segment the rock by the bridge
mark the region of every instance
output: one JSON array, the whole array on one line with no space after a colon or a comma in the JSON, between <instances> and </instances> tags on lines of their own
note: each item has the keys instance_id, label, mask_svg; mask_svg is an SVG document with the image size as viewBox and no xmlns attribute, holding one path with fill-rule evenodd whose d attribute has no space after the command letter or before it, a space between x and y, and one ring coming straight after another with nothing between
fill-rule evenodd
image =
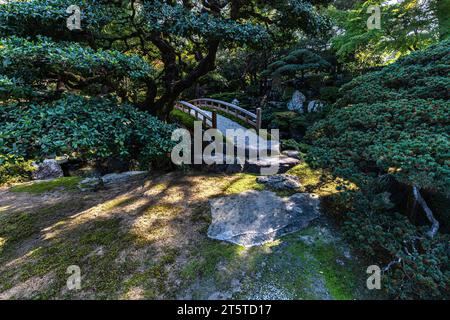
<instances>
[{"instance_id":1,"label":"rock by the bridge","mask_svg":"<svg viewBox=\"0 0 450 320\"><path fill-rule=\"evenodd\" d=\"M249 160L246 164L245 171L249 173L261 174L261 168L268 168L272 166L278 166L278 171L273 174L281 174L286 172L290 169L302 162L298 159L294 158L283 155L278 156L271 157L256 159L258 160Z\"/></svg>"},{"instance_id":2,"label":"rock by the bridge","mask_svg":"<svg viewBox=\"0 0 450 320\"><path fill-rule=\"evenodd\" d=\"M218 198L211 201L211 205L212 223L208 230L208 236L214 239L226 241L247 247L257 246L275 240L276 238L289 233L295 232L307 227L311 222L319 216L319 197L314 195L305 193L299 193L287 198L278 197L275 193L268 191L248 191L243 193L227 197Z\"/></svg>"},{"instance_id":3,"label":"rock by the bridge","mask_svg":"<svg viewBox=\"0 0 450 320\"><path fill-rule=\"evenodd\" d=\"M321 101L317 100L313 100L308 103L308 112L310 113L315 112L319 112L323 110L324 106L324 105Z\"/></svg>"},{"instance_id":4,"label":"rock by the bridge","mask_svg":"<svg viewBox=\"0 0 450 320\"><path fill-rule=\"evenodd\" d=\"M132 179L136 177L144 176L149 172L145 171L127 171L129 172L115 173L107 174L101 177L95 177L87 178L78 183L78 188L82 191L97 191L105 186L124 182Z\"/></svg>"},{"instance_id":5,"label":"rock by the bridge","mask_svg":"<svg viewBox=\"0 0 450 320\"><path fill-rule=\"evenodd\" d=\"M280 174L278 175L258 177L257 180L258 183L264 184L270 187L271 188L279 190L290 190L297 189L301 187L301 184L298 177L296 176L285 174Z\"/></svg>"},{"instance_id":6,"label":"rock by the bridge","mask_svg":"<svg viewBox=\"0 0 450 320\"><path fill-rule=\"evenodd\" d=\"M291 101L288 104L288 110L292 111L296 111L302 113L304 112L303 106L304 102L305 104L306 98L300 91L296 90L293 94Z\"/></svg>"},{"instance_id":7,"label":"rock by the bridge","mask_svg":"<svg viewBox=\"0 0 450 320\"><path fill-rule=\"evenodd\" d=\"M88 178L84 179L78 183L77 188L78 186L79 190L84 192L87 191L96 191L102 189L104 185L103 180L99 177L91 177L93 178Z\"/></svg>"},{"instance_id":8,"label":"rock by the bridge","mask_svg":"<svg viewBox=\"0 0 450 320\"><path fill-rule=\"evenodd\" d=\"M118 183L129 180L130 179L134 177L141 176L142 176L148 173L147 171L127 171L129 172L117 173L113 173L105 175L101 177L102 180L105 185L108 184Z\"/></svg>"},{"instance_id":9,"label":"rock by the bridge","mask_svg":"<svg viewBox=\"0 0 450 320\"><path fill-rule=\"evenodd\" d=\"M288 157L295 158L301 160L301 153L299 151L293 150L285 150L287 151L283 151L282 154Z\"/></svg>"}]
</instances>

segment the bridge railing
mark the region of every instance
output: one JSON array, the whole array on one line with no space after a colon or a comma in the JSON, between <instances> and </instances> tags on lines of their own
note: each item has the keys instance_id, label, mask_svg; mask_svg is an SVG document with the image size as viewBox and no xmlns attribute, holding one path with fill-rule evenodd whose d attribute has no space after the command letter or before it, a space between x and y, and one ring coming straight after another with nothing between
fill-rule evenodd
<instances>
[{"instance_id":1,"label":"bridge railing","mask_svg":"<svg viewBox=\"0 0 450 320\"><path fill-rule=\"evenodd\" d=\"M212 112L211 116L196 106L188 102L184 101L177 101L175 104L175 108L193 116L196 120L201 121L202 121L204 127L211 128L217 128L217 116L216 112Z\"/></svg>"},{"instance_id":2,"label":"bridge railing","mask_svg":"<svg viewBox=\"0 0 450 320\"><path fill-rule=\"evenodd\" d=\"M190 101L190 103L200 108L204 107L209 108L213 110L218 110L234 116L235 117L243 121L253 127L257 130L261 129L261 108L256 108L256 114L251 112L236 105L222 101L213 99L205 98L197 99Z\"/></svg>"}]
</instances>

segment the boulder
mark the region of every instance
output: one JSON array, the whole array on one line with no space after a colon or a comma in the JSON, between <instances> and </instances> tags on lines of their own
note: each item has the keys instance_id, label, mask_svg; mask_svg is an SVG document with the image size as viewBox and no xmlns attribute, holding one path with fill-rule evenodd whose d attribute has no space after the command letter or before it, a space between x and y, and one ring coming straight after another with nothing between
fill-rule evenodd
<instances>
[{"instance_id":1,"label":"boulder","mask_svg":"<svg viewBox=\"0 0 450 320\"><path fill-rule=\"evenodd\" d=\"M111 184L118 183L129 180L130 179L134 177L143 175L149 173L146 171L127 171L129 172L117 173L113 173L102 176L103 183L106 185L107 184Z\"/></svg>"},{"instance_id":2,"label":"boulder","mask_svg":"<svg viewBox=\"0 0 450 320\"><path fill-rule=\"evenodd\" d=\"M303 106L304 102L305 104L306 98L300 91L296 90L293 94L291 101L288 104L288 110L303 113L304 111Z\"/></svg>"},{"instance_id":3,"label":"boulder","mask_svg":"<svg viewBox=\"0 0 450 320\"><path fill-rule=\"evenodd\" d=\"M313 100L308 103L308 113L317 112L323 111L324 105L321 101L317 100Z\"/></svg>"},{"instance_id":4,"label":"boulder","mask_svg":"<svg viewBox=\"0 0 450 320\"><path fill-rule=\"evenodd\" d=\"M266 176L262 177L258 177L257 180L258 183L264 184L273 189L282 190L291 190L300 188L301 186L300 182L298 177L292 175L284 174L277 174L279 175Z\"/></svg>"},{"instance_id":5,"label":"boulder","mask_svg":"<svg viewBox=\"0 0 450 320\"><path fill-rule=\"evenodd\" d=\"M46 180L59 178L64 176L63 171L61 167L57 161L53 159L46 159L41 163L33 163L32 165L35 169L32 174L32 178L35 180Z\"/></svg>"},{"instance_id":6,"label":"boulder","mask_svg":"<svg viewBox=\"0 0 450 320\"><path fill-rule=\"evenodd\" d=\"M240 194L215 199L210 202L211 206L212 222L208 230L208 236L213 239L226 241L247 247L257 246L275 240L276 238L289 233L295 232L307 227L311 222L319 216L319 198L315 195L304 193L298 193L286 198L278 197L275 193L268 191L255 191L251 190Z\"/></svg>"},{"instance_id":7,"label":"boulder","mask_svg":"<svg viewBox=\"0 0 450 320\"><path fill-rule=\"evenodd\" d=\"M81 191L96 191L100 189L104 186L103 180L101 178L95 177L93 178L87 178L83 180L78 183L78 187L80 190Z\"/></svg>"},{"instance_id":8,"label":"boulder","mask_svg":"<svg viewBox=\"0 0 450 320\"><path fill-rule=\"evenodd\" d=\"M292 150L285 150L287 151L283 151L282 154L288 157L293 158L300 160L302 159L300 151Z\"/></svg>"},{"instance_id":9,"label":"boulder","mask_svg":"<svg viewBox=\"0 0 450 320\"><path fill-rule=\"evenodd\" d=\"M301 163L301 160L283 155L278 156L262 158L255 160L249 160L246 164L245 172L257 174L261 174L263 168L270 168L274 166L278 166L278 170L277 174L281 174L286 172L290 169Z\"/></svg>"}]
</instances>

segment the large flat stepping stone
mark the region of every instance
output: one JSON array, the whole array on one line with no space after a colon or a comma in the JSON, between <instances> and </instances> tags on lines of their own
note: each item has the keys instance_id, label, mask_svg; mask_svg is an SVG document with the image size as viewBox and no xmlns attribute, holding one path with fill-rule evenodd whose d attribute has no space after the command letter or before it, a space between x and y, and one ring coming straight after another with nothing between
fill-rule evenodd
<instances>
[{"instance_id":1,"label":"large flat stepping stone","mask_svg":"<svg viewBox=\"0 0 450 320\"><path fill-rule=\"evenodd\" d=\"M261 168L269 168L274 166L278 166L278 171L272 174L281 174L286 172L297 165L301 163L301 160L283 155L263 158L247 161L245 171L250 173L261 174Z\"/></svg>"},{"instance_id":2,"label":"large flat stepping stone","mask_svg":"<svg viewBox=\"0 0 450 320\"><path fill-rule=\"evenodd\" d=\"M275 240L276 238L286 234L298 231L307 227L312 220L316 219L319 215L319 206L320 202L318 196L306 193L298 193L286 198L278 197L275 193L268 191L248 191L243 193L211 200L211 205L212 223L208 230L208 236L213 239L226 241L247 247L257 246Z\"/></svg>"}]
</instances>

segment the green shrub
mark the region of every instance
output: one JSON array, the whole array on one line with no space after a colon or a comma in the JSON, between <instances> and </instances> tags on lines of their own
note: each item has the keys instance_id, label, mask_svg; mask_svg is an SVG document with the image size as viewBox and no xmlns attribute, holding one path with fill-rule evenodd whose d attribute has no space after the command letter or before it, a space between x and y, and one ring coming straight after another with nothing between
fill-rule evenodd
<instances>
[{"instance_id":1,"label":"green shrub","mask_svg":"<svg viewBox=\"0 0 450 320\"><path fill-rule=\"evenodd\" d=\"M174 126L165 124L147 113L141 112L127 104L119 104L113 99L89 99L77 96L67 95L61 99L45 105L33 103L25 106L15 104L2 107L2 112L0 116L0 154L9 154L28 159L40 159L53 156L60 156L66 154L84 160L101 160L111 158L116 158L124 160L138 160L144 165L162 158L171 150L173 143L170 139Z\"/></svg>"},{"instance_id":2,"label":"green shrub","mask_svg":"<svg viewBox=\"0 0 450 320\"><path fill-rule=\"evenodd\" d=\"M293 150L300 151L304 153L307 153L309 149L310 146L306 144L298 142L293 139L289 139L285 140L281 140L281 144L283 149L286 150Z\"/></svg>"},{"instance_id":3,"label":"green shrub","mask_svg":"<svg viewBox=\"0 0 450 320\"><path fill-rule=\"evenodd\" d=\"M424 236L426 230L412 225L405 216L395 211L387 193L371 194L358 192L353 194L349 194L341 200L352 204L349 212L346 213L343 230L347 239L358 244L359 251L365 255L372 264L379 265L383 269L393 262L382 278L382 286L393 298L402 299L450 299L450 252L447 247L450 240L450 235L439 234L433 239Z\"/></svg>"},{"instance_id":4,"label":"green shrub","mask_svg":"<svg viewBox=\"0 0 450 320\"><path fill-rule=\"evenodd\" d=\"M12 183L21 182L29 179L34 167L31 165L33 161L31 160L25 160L20 157L16 157L7 154L5 155L0 154L0 185L8 183Z\"/></svg>"},{"instance_id":5,"label":"green shrub","mask_svg":"<svg viewBox=\"0 0 450 320\"><path fill-rule=\"evenodd\" d=\"M307 137L313 144L306 159L311 163L329 169L335 174L356 183L361 191L348 197L348 191L338 197L339 202L346 204L344 219L347 237L378 264L387 264L392 261L400 261L386 272L385 285L389 293L396 298L406 299L415 298L428 299L449 297L449 236L439 233L431 240L424 229L415 225L408 220L405 213L407 199L399 194L392 194L397 198L403 198L403 203L392 203L388 193L377 193L374 189L374 183L382 176L389 176L409 189L414 185L428 195L427 199L435 199L437 195L448 197L450 189L450 102L449 98L450 76L450 41L444 41L439 44L411 55L379 71L366 74L343 86L340 93L342 95L326 118L316 123L307 133ZM448 216L431 207L437 218L444 219Z\"/></svg>"},{"instance_id":6,"label":"green shrub","mask_svg":"<svg viewBox=\"0 0 450 320\"><path fill-rule=\"evenodd\" d=\"M229 92L219 93L208 95L208 98L225 101L225 102L232 103L233 100L236 99L239 101L239 106L250 111L254 112L255 106L252 106L252 101L251 99L246 93L237 91L235 92Z\"/></svg>"},{"instance_id":7,"label":"green shrub","mask_svg":"<svg viewBox=\"0 0 450 320\"><path fill-rule=\"evenodd\" d=\"M315 125L307 135L315 144L309 156L320 164L333 169L335 173L363 185L367 179L385 173L391 173L400 181L410 185L414 184L425 189L446 192L450 191L450 178L449 157L450 143L449 136L450 102L441 100L424 100L418 99L413 101L403 100L371 104L358 104L334 111L329 117Z\"/></svg>"},{"instance_id":8,"label":"green shrub","mask_svg":"<svg viewBox=\"0 0 450 320\"><path fill-rule=\"evenodd\" d=\"M339 88L337 87L322 87L324 88L320 88L320 99L329 103L334 103L339 97Z\"/></svg>"},{"instance_id":9,"label":"green shrub","mask_svg":"<svg viewBox=\"0 0 450 320\"><path fill-rule=\"evenodd\" d=\"M391 100L406 99L410 100L421 99L435 99L450 100L450 92L448 89L450 86L450 40L432 46L424 50L416 52L377 72L372 72L356 78L350 82L341 87L341 92L342 98L338 100L337 106L341 107L360 103L369 104Z\"/></svg>"},{"instance_id":10,"label":"green shrub","mask_svg":"<svg viewBox=\"0 0 450 320\"><path fill-rule=\"evenodd\" d=\"M170 119L171 121L183 126L188 129L194 129L194 123L196 120L193 116L186 113L182 111L177 109L173 109L170 114Z\"/></svg>"}]
</instances>

